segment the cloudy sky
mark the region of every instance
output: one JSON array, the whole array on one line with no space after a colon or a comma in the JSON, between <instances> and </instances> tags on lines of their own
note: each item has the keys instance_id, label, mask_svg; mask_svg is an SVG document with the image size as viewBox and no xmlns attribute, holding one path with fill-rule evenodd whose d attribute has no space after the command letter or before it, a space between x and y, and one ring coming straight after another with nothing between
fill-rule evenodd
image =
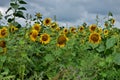
<instances>
[{"instance_id":1,"label":"cloudy sky","mask_svg":"<svg viewBox=\"0 0 120 80\"><path fill-rule=\"evenodd\" d=\"M119 27L120 23L120 0L25 0L28 4L26 6L27 10L26 12L30 14L35 15L36 12L40 12L43 16L44 17L49 17L53 18L54 15L56 15L58 23L61 25L65 26L69 26L80 25L84 22L88 23L86 24L91 24L96 23L95 19L97 14L100 18L100 22L101 24L98 25L102 25L102 22L103 23L105 19L102 18L107 17L109 11L111 11L113 14L113 16L116 20L115 26ZM9 5L9 1L11 0L1 0L0 3L0 10L4 15L4 13L7 9Z\"/></svg>"}]
</instances>

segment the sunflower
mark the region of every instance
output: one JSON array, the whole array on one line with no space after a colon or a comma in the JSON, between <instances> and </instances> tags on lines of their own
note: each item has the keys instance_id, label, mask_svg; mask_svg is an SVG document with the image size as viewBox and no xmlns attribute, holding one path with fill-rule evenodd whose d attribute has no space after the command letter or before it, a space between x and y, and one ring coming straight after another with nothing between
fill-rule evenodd
<instances>
[{"instance_id":1,"label":"sunflower","mask_svg":"<svg viewBox=\"0 0 120 80\"><path fill-rule=\"evenodd\" d=\"M52 19L50 18L46 18L43 20L43 24L46 26L50 26L51 24Z\"/></svg>"},{"instance_id":2,"label":"sunflower","mask_svg":"<svg viewBox=\"0 0 120 80\"><path fill-rule=\"evenodd\" d=\"M98 28L98 33L101 34L102 32L102 28Z\"/></svg>"},{"instance_id":3,"label":"sunflower","mask_svg":"<svg viewBox=\"0 0 120 80\"><path fill-rule=\"evenodd\" d=\"M108 35L109 32L106 28L104 31L104 35Z\"/></svg>"},{"instance_id":4,"label":"sunflower","mask_svg":"<svg viewBox=\"0 0 120 80\"><path fill-rule=\"evenodd\" d=\"M54 23L51 23L50 27L53 29L56 29L58 25L56 22L52 22Z\"/></svg>"},{"instance_id":5,"label":"sunflower","mask_svg":"<svg viewBox=\"0 0 120 80\"><path fill-rule=\"evenodd\" d=\"M36 41L36 39L38 35L38 31L36 30L32 30L30 34L30 38L32 41Z\"/></svg>"},{"instance_id":6,"label":"sunflower","mask_svg":"<svg viewBox=\"0 0 120 80\"><path fill-rule=\"evenodd\" d=\"M48 44L50 41L50 35L46 33L45 33L41 35L40 38L40 42L43 44Z\"/></svg>"},{"instance_id":7,"label":"sunflower","mask_svg":"<svg viewBox=\"0 0 120 80\"><path fill-rule=\"evenodd\" d=\"M94 32L96 30L97 26L96 24L93 24L89 26L89 30L90 32Z\"/></svg>"},{"instance_id":8,"label":"sunflower","mask_svg":"<svg viewBox=\"0 0 120 80\"><path fill-rule=\"evenodd\" d=\"M83 32L84 28L83 26L80 26L79 29L80 32Z\"/></svg>"},{"instance_id":9,"label":"sunflower","mask_svg":"<svg viewBox=\"0 0 120 80\"><path fill-rule=\"evenodd\" d=\"M94 32L90 34L89 38L89 42L97 44L100 43L101 39L101 37L99 33L95 32Z\"/></svg>"},{"instance_id":10,"label":"sunflower","mask_svg":"<svg viewBox=\"0 0 120 80\"><path fill-rule=\"evenodd\" d=\"M76 33L76 28L75 27L71 27L70 30L71 33Z\"/></svg>"},{"instance_id":11,"label":"sunflower","mask_svg":"<svg viewBox=\"0 0 120 80\"><path fill-rule=\"evenodd\" d=\"M113 24L115 23L115 19L112 18L111 21L112 25Z\"/></svg>"},{"instance_id":12,"label":"sunflower","mask_svg":"<svg viewBox=\"0 0 120 80\"><path fill-rule=\"evenodd\" d=\"M68 29L66 28L63 29L63 34L68 34Z\"/></svg>"},{"instance_id":13,"label":"sunflower","mask_svg":"<svg viewBox=\"0 0 120 80\"><path fill-rule=\"evenodd\" d=\"M60 27L58 25L56 28L56 31L60 31Z\"/></svg>"},{"instance_id":14,"label":"sunflower","mask_svg":"<svg viewBox=\"0 0 120 80\"><path fill-rule=\"evenodd\" d=\"M82 38L80 41L81 44L84 44L85 42L84 38L83 40Z\"/></svg>"},{"instance_id":15,"label":"sunflower","mask_svg":"<svg viewBox=\"0 0 120 80\"><path fill-rule=\"evenodd\" d=\"M41 25L37 23L35 23L32 28L38 31L38 33L41 29Z\"/></svg>"},{"instance_id":16,"label":"sunflower","mask_svg":"<svg viewBox=\"0 0 120 80\"><path fill-rule=\"evenodd\" d=\"M11 26L10 29L11 32L13 32L19 29L14 26Z\"/></svg>"},{"instance_id":17,"label":"sunflower","mask_svg":"<svg viewBox=\"0 0 120 80\"><path fill-rule=\"evenodd\" d=\"M0 38L2 38L6 36L7 36L7 28L6 27L2 27L4 28L0 29Z\"/></svg>"},{"instance_id":18,"label":"sunflower","mask_svg":"<svg viewBox=\"0 0 120 80\"><path fill-rule=\"evenodd\" d=\"M62 47L64 47L68 39L65 35L60 35L57 40L57 46Z\"/></svg>"},{"instance_id":19,"label":"sunflower","mask_svg":"<svg viewBox=\"0 0 120 80\"><path fill-rule=\"evenodd\" d=\"M42 18L42 14L40 13L36 13L35 17L36 16L38 18Z\"/></svg>"},{"instance_id":20,"label":"sunflower","mask_svg":"<svg viewBox=\"0 0 120 80\"><path fill-rule=\"evenodd\" d=\"M0 47L5 48L6 47L6 43L3 39L1 42L0 40Z\"/></svg>"},{"instance_id":21,"label":"sunflower","mask_svg":"<svg viewBox=\"0 0 120 80\"><path fill-rule=\"evenodd\" d=\"M105 22L104 25L106 27L108 27L108 22Z\"/></svg>"}]
</instances>

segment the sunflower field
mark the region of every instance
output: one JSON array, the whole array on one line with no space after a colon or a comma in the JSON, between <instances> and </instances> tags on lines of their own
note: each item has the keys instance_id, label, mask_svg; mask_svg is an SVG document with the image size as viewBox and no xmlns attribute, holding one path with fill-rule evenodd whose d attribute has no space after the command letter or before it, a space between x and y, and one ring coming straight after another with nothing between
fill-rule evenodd
<instances>
[{"instance_id":1,"label":"sunflower field","mask_svg":"<svg viewBox=\"0 0 120 80\"><path fill-rule=\"evenodd\" d=\"M111 12L108 15L108 19L104 22L104 26L99 26L97 22L90 25L88 25L84 23L79 26L64 27L59 26L58 22L56 20L49 17L43 18L41 13L36 13L35 17L30 15L30 14L23 15L25 14L23 14L26 9L26 8L22 6L27 4L28 3L23 0L11 0L10 5L10 6L6 12L6 16L3 16L0 13L0 23L1 21L0 28L0 80L120 80L120 29L115 27L114 28L115 20ZM21 26L21 23L17 22L16 18L20 18L25 19L26 23L26 26ZM7 25L2 24L3 17L4 17L7 22ZM8 13L12 12L12 14Z\"/></svg>"}]
</instances>

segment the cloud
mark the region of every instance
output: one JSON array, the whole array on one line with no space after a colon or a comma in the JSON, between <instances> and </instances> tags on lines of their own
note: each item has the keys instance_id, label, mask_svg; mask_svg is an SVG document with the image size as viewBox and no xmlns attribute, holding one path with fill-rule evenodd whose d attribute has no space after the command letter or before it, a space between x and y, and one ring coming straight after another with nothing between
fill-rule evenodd
<instances>
[{"instance_id":1,"label":"cloud","mask_svg":"<svg viewBox=\"0 0 120 80\"><path fill-rule=\"evenodd\" d=\"M120 8L119 2L120 4L120 0L68 0L70 1L66 0L26 0L26 1L28 4L24 6L27 8L27 13L32 14L34 16L36 12L39 12L43 14L43 18L47 17L51 17L53 18L55 14L57 18L57 20L60 24L67 25L65 24L72 25L79 25L83 23L83 22L87 22L89 24L95 23L96 15L98 15L101 19L101 23L103 23L102 19L107 16L108 12L110 11L112 12L114 16L117 21L117 25L119 24L120 20L120 10L119 6ZM9 5L9 1L5 0L3 0L0 4L0 6L4 7L8 5Z\"/></svg>"},{"instance_id":2,"label":"cloud","mask_svg":"<svg viewBox=\"0 0 120 80\"><path fill-rule=\"evenodd\" d=\"M9 5L9 0L4 0L0 1L0 7L5 7Z\"/></svg>"}]
</instances>

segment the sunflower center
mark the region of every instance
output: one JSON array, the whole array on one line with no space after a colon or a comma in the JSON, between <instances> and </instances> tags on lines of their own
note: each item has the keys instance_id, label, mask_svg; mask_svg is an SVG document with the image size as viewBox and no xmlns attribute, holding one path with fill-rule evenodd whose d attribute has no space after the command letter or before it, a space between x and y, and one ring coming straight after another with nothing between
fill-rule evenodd
<instances>
[{"instance_id":1,"label":"sunflower center","mask_svg":"<svg viewBox=\"0 0 120 80\"><path fill-rule=\"evenodd\" d=\"M95 34L94 33L91 37L91 39L95 42L97 42L99 39L99 35Z\"/></svg>"},{"instance_id":2,"label":"sunflower center","mask_svg":"<svg viewBox=\"0 0 120 80\"><path fill-rule=\"evenodd\" d=\"M35 29L38 30L39 30L39 26L35 26Z\"/></svg>"},{"instance_id":3,"label":"sunflower center","mask_svg":"<svg viewBox=\"0 0 120 80\"><path fill-rule=\"evenodd\" d=\"M107 33L107 31L104 32Z\"/></svg>"},{"instance_id":4,"label":"sunflower center","mask_svg":"<svg viewBox=\"0 0 120 80\"><path fill-rule=\"evenodd\" d=\"M55 25L52 25L52 28L55 28Z\"/></svg>"},{"instance_id":5,"label":"sunflower center","mask_svg":"<svg viewBox=\"0 0 120 80\"><path fill-rule=\"evenodd\" d=\"M94 26L92 26L91 29L93 31L95 31L96 27Z\"/></svg>"},{"instance_id":6,"label":"sunflower center","mask_svg":"<svg viewBox=\"0 0 120 80\"><path fill-rule=\"evenodd\" d=\"M13 27L11 31L12 31L13 33L14 29Z\"/></svg>"},{"instance_id":7,"label":"sunflower center","mask_svg":"<svg viewBox=\"0 0 120 80\"><path fill-rule=\"evenodd\" d=\"M4 31L3 29L1 32L1 35L5 35L6 33L5 29Z\"/></svg>"},{"instance_id":8,"label":"sunflower center","mask_svg":"<svg viewBox=\"0 0 120 80\"><path fill-rule=\"evenodd\" d=\"M67 32L67 29L65 29L65 32Z\"/></svg>"},{"instance_id":9,"label":"sunflower center","mask_svg":"<svg viewBox=\"0 0 120 80\"><path fill-rule=\"evenodd\" d=\"M49 36L46 35L42 36L42 40L45 41L49 40L48 39L48 37Z\"/></svg>"},{"instance_id":10,"label":"sunflower center","mask_svg":"<svg viewBox=\"0 0 120 80\"><path fill-rule=\"evenodd\" d=\"M76 30L73 28L72 27L71 32L74 32Z\"/></svg>"},{"instance_id":11,"label":"sunflower center","mask_svg":"<svg viewBox=\"0 0 120 80\"><path fill-rule=\"evenodd\" d=\"M32 33L32 35L35 39L37 36L37 34L36 33Z\"/></svg>"},{"instance_id":12,"label":"sunflower center","mask_svg":"<svg viewBox=\"0 0 120 80\"><path fill-rule=\"evenodd\" d=\"M59 43L57 44L64 44L66 42L66 38L63 36L61 36L59 37L57 42Z\"/></svg>"},{"instance_id":13,"label":"sunflower center","mask_svg":"<svg viewBox=\"0 0 120 80\"><path fill-rule=\"evenodd\" d=\"M46 22L48 25L50 21L47 19Z\"/></svg>"},{"instance_id":14,"label":"sunflower center","mask_svg":"<svg viewBox=\"0 0 120 80\"><path fill-rule=\"evenodd\" d=\"M4 48L5 46L6 48L6 42L4 41L0 41L0 47Z\"/></svg>"},{"instance_id":15,"label":"sunflower center","mask_svg":"<svg viewBox=\"0 0 120 80\"><path fill-rule=\"evenodd\" d=\"M81 31L84 29L81 27L80 30Z\"/></svg>"}]
</instances>

